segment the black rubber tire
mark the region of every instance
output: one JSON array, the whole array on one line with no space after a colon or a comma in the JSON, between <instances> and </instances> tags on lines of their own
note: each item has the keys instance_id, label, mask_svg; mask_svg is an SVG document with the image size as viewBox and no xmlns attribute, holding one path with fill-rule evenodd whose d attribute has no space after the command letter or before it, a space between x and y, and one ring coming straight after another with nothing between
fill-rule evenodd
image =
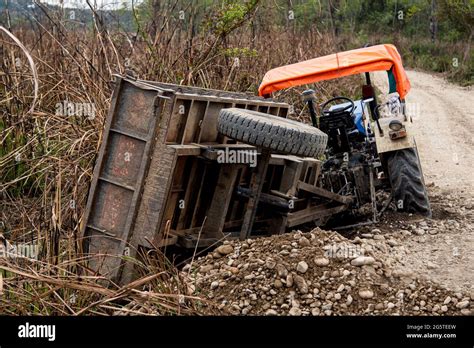
<instances>
[{"instance_id":1,"label":"black rubber tire","mask_svg":"<svg viewBox=\"0 0 474 348\"><path fill-rule=\"evenodd\" d=\"M392 189L392 195L395 203L399 210L431 217L432 213L426 188L424 182L421 166L416 148L411 148L391 152L387 159L388 173ZM401 208L399 204L401 200L403 204Z\"/></svg>"},{"instance_id":2,"label":"black rubber tire","mask_svg":"<svg viewBox=\"0 0 474 348\"><path fill-rule=\"evenodd\" d=\"M268 149L276 152L306 157L316 157L322 155L326 148L328 138L326 134L314 127L303 123L255 111L235 108L227 108L220 111L217 127L219 132L229 137L248 144Z\"/></svg>"}]
</instances>

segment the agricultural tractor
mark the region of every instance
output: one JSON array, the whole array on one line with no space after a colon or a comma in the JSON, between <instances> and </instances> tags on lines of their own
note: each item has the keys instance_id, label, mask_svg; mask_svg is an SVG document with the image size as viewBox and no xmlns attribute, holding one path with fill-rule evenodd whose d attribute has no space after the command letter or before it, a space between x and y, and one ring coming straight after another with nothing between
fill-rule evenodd
<instances>
[{"instance_id":1,"label":"agricultural tractor","mask_svg":"<svg viewBox=\"0 0 474 348\"><path fill-rule=\"evenodd\" d=\"M362 87L362 99L355 100L342 96L338 96L318 105L314 90L307 90L302 93L311 117L312 126L258 112L238 109L222 109L217 127L221 133L243 142L273 151L300 156L312 156L323 160L318 186L322 189L347 198L347 211L355 211L367 204L372 204L373 223L390 203L395 204L397 210L429 216L431 211L416 145L411 129L413 119L406 113L405 98L410 89L410 84L396 48L392 45L378 45L329 55L270 70L265 76L259 88L259 95L267 97L278 90L356 74L365 74L365 83ZM391 96L385 104L379 104L370 76L371 71L387 71ZM377 207L376 193L380 190L390 192L389 198Z\"/></svg>"},{"instance_id":2,"label":"agricultural tractor","mask_svg":"<svg viewBox=\"0 0 474 348\"><path fill-rule=\"evenodd\" d=\"M127 76L117 76L115 89L107 118L81 229L85 253L104 256L104 260L93 258L89 264L90 269L123 284L133 280L135 265L130 260L153 248L172 246L193 250L215 246L227 238L245 239L260 236L284 233L304 224L323 225L338 219L339 228L376 222L384 210L392 203L398 210L430 216L431 212L414 138L411 130L412 120L405 112L405 99L410 87L397 50L393 45L380 45L330 55L274 69L266 74L259 89L260 96L141 80ZM340 96L318 105L315 91L307 90L302 94L311 118L312 125L288 119L290 105L269 98L275 91L355 74L366 74L360 101ZM376 70L388 71L391 97L387 103L379 105L369 73ZM367 221L360 221L357 216L371 214ZM247 154L249 161L234 154ZM342 213L350 219L340 219Z\"/></svg>"}]
</instances>

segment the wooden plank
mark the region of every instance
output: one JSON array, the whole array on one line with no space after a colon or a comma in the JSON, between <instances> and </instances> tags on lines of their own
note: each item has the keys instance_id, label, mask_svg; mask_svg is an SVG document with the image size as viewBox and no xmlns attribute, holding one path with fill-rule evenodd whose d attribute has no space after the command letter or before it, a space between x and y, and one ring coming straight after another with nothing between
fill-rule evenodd
<instances>
[{"instance_id":1,"label":"wooden plank","mask_svg":"<svg viewBox=\"0 0 474 348\"><path fill-rule=\"evenodd\" d=\"M186 223L188 220L188 213L192 207L191 202L193 191L196 187L197 173L197 169L199 164L197 159L194 159L192 165L187 185L185 189L184 202L184 208L181 210L180 215L178 220L177 229L181 229L185 228Z\"/></svg>"},{"instance_id":2,"label":"wooden plank","mask_svg":"<svg viewBox=\"0 0 474 348\"><path fill-rule=\"evenodd\" d=\"M226 95L222 95L222 93L219 95L192 93L184 91L180 91L175 94L180 98L178 99L186 99L198 101L208 101L214 103L237 104L250 106L253 108L258 108L259 106L266 107L278 107L282 110L287 110L289 106L287 103L281 102L276 101L271 99L265 99L260 97L256 97L252 95L245 95L243 99L242 96L235 95L235 93L233 92ZM191 87L193 88L202 89L197 87ZM222 92L220 91L214 91L216 92Z\"/></svg>"},{"instance_id":3,"label":"wooden plank","mask_svg":"<svg viewBox=\"0 0 474 348\"><path fill-rule=\"evenodd\" d=\"M203 229L203 233L207 238L211 237L219 239L223 237L222 231L224 226L225 220L235 184L238 172L241 166L233 164L223 164L220 169L219 176L214 193L212 202L207 214L206 222Z\"/></svg>"},{"instance_id":4,"label":"wooden plank","mask_svg":"<svg viewBox=\"0 0 474 348\"><path fill-rule=\"evenodd\" d=\"M208 106L208 101L203 101L193 100L190 109L184 131L183 140L183 144L191 143L195 141L200 131L200 123L204 117L206 110Z\"/></svg>"},{"instance_id":5,"label":"wooden plank","mask_svg":"<svg viewBox=\"0 0 474 348\"><path fill-rule=\"evenodd\" d=\"M282 234L285 232L287 224L288 219L288 215L286 214L278 214L273 217L269 225L268 230L269 234L273 235L274 234Z\"/></svg>"},{"instance_id":6,"label":"wooden plank","mask_svg":"<svg viewBox=\"0 0 474 348\"><path fill-rule=\"evenodd\" d=\"M300 157L299 157L291 155L271 154L271 156L269 164L274 165L285 165L287 160L291 161L296 162L301 162L304 160Z\"/></svg>"},{"instance_id":7,"label":"wooden plank","mask_svg":"<svg viewBox=\"0 0 474 348\"><path fill-rule=\"evenodd\" d=\"M335 214L336 213L341 212L347 209L347 205L341 205L334 207L329 207L326 205L318 205L301 210L294 213L289 213L287 220L287 226L288 228L303 224L309 222L313 221L319 218Z\"/></svg>"},{"instance_id":8,"label":"wooden plank","mask_svg":"<svg viewBox=\"0 0 474 348\"><path fill-rule=\"evenodd\" d=\"M198 143L214 142L218 139L217 122L218 117L220 110L226 107L225 103L210 102L207 109L202 122L199 136Z\"/></svg>"},{"instance_id":9,"label":"wooden plank","mask_svg":"<svg viewBox=\"0 0 474 348\"><path fill-rule=\"evenodd\" d=\"M303 163L302 161L294 161L290 159L287 159L285 165L280 186L279 191L289 196L294 196L296 192L297 188L297 184L300 178L302 169Z\"/></svg>"},{"instance_id":10,"label":"wooden plank","mask_svg":"<svg viewBox=\"0 0 474 348\"><path fill-rule=\"evenodd\" d=\"M303 190L317 195L323 197L327 198L340 203L347 204L351 203L353 201L352 197L347 196L343 196L332 192L319 187L313 186L308 184L301 181L299 181L297 185L299 190Z\"/></svg>"},{"instance_id":11,"label":"wooden plank","mask_svg":"<svg viewBox=\"0 0 474 348\"><path fill-rule=\"evenodd\" d=\"M201 154L202 148L199 146L191 144L186 144L176 145L172 144L174 145L167 145L167 146L176 150L177 157L178 156L198 156Z\"/></svg>"},{"instance_id":12,"label":"wooden plank","mask_svg":"<svg viewBox=\"0 0 474 348\"><path fill-rule=\"evenodd\" d=\"M176 235L174 235L170 232L167 238L162 238L157 246L159 247L162 247L174 245L178 242L178 236Z\"/></svg>"},{"instance_id":13,"label":"wooden plank","mask_svg":"<svg viewBox=\"0 0 474 348\"><path fill-rule=\"evenodd\" d=\"M202 156L210 160L214 161L218 159L220 152L224 151L224 152L229 150L236 151L257 151L256 147L246 144L220 144L215 146L205 145L200 144L203 148ZM245 164L251 164L250 162ZM253 153L252 156L253 158Z\"/></svg>"},{"instance_id":14,"label":"wooden plank","mask_svg":"<svg viewBox=\"0 0 474 348\"><path fill-rule=\"evenodd\" d=\"M243 240L250 236L254 220L255 220L256 212L258 207L258 203L263 186L266 173L270 159L271 155L268 150L262 150L261 158L259 159L258 164L256 170L252 174L251 178L250 187L252 194L247 204L242 227L240 234L240 239Z\"/></svg>"},{"instance_id":15,"label":"wooden plank","mask_svg":"<svg viewBox=\"0 0 474 348\"><path fill-rule=\"evenodd\" d=\"M194 208L192 215L191 226L189 227L195 227L197 222L197 213L199 209L200 205L201 198L202 192L208 189L204 188L203 185L208 169L208 165L205 165L203 170L202 173L201 179L196 187L197 187L198 191Z\"/></svg>"},{"instance_id":16,"label":"wooden plank","mask_svg":"<svg viewBox=\"0 0 474 348\"><path fill-rule=\"evenodd\" d=\"M177 99L174 106L169 123L166 141L169 143L182 143L183 136L185 124L187 123L187 118L189 114L190 108L192 101L189 100Z\"/></svg>"},{"instance_id":17,"label":"wooden plank","mask_svg":"<svg viewBox=\"0 0 474 348\"><path fill-rule=\"evenodd\" d=\"M289 204L288 200L279 196L262 192L259 199L259 203L263 203L285 209L289 209ZM251 196L251 189L249 188L238 187L237 192L240 196L250 198Z\"/></svg>"}]
</instances>

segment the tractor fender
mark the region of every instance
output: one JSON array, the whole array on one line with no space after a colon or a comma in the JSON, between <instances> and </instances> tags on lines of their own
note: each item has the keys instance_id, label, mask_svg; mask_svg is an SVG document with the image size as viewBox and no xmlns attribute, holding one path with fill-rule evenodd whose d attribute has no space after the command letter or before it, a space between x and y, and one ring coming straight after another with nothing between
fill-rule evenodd
<instances>
[{"instance_id":1,"label":"tractor fender","mask_svg":"<svg viewBox=\"0 0 474 348\"><path fill-rule=\"evenodd\" d=\"M388 152L410 148L415 148L416 146L414 135L414 129L413 124L410 119L401 121L405 127L407 135L403 138L397 139L391 139L389 135L390 130L389 125L390 121L397 119L400 120L400 118L394 117L384 117L379 119L380 126L383 132L383 137L380 133L377 125L373 121L372 127L375 136L377 151L379 154Z\"/></svg>"}]
</instances>

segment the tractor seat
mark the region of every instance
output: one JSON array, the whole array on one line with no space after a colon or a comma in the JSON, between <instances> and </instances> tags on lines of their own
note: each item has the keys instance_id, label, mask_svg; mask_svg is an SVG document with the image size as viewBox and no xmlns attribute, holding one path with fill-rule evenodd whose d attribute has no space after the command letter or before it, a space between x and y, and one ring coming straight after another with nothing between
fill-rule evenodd
<instances>
[{"instance_id":1,"label":"tractor seat","mask_svg":"<svg viewBox=\"0 0 474 348\"><path fill-rule=\"evenodd\" d=\"M354 109L352 117L353 117L353 121L356 127L358 132L364 134L365 136L365 130L363 122L364 106L362 98L361 100L358 100L354 101L355 108ZM338 108L347 106L350 104L348 103L341 103L343 104L334 105L329 108L330 112L331 111Z\"/></svg>"},{"instance_id":2,"label":"tractor seat","mask_svg":"<svg viewBox=\"0 0 474 348\"><path fill-rule=\"evenodd\" d=\"M355 107L352 114L346 111L337 112L336 110L349 105L349 103L343 103L331 106L328 110L336 113L320 116L319 121L319 127L324 133L328 134L328 147L333 154L336 154L351 151L351 143L356 139L365 136L365 129L363 123L363 108L362 99L354 102Z\"/></svg>"}]
</instances>

